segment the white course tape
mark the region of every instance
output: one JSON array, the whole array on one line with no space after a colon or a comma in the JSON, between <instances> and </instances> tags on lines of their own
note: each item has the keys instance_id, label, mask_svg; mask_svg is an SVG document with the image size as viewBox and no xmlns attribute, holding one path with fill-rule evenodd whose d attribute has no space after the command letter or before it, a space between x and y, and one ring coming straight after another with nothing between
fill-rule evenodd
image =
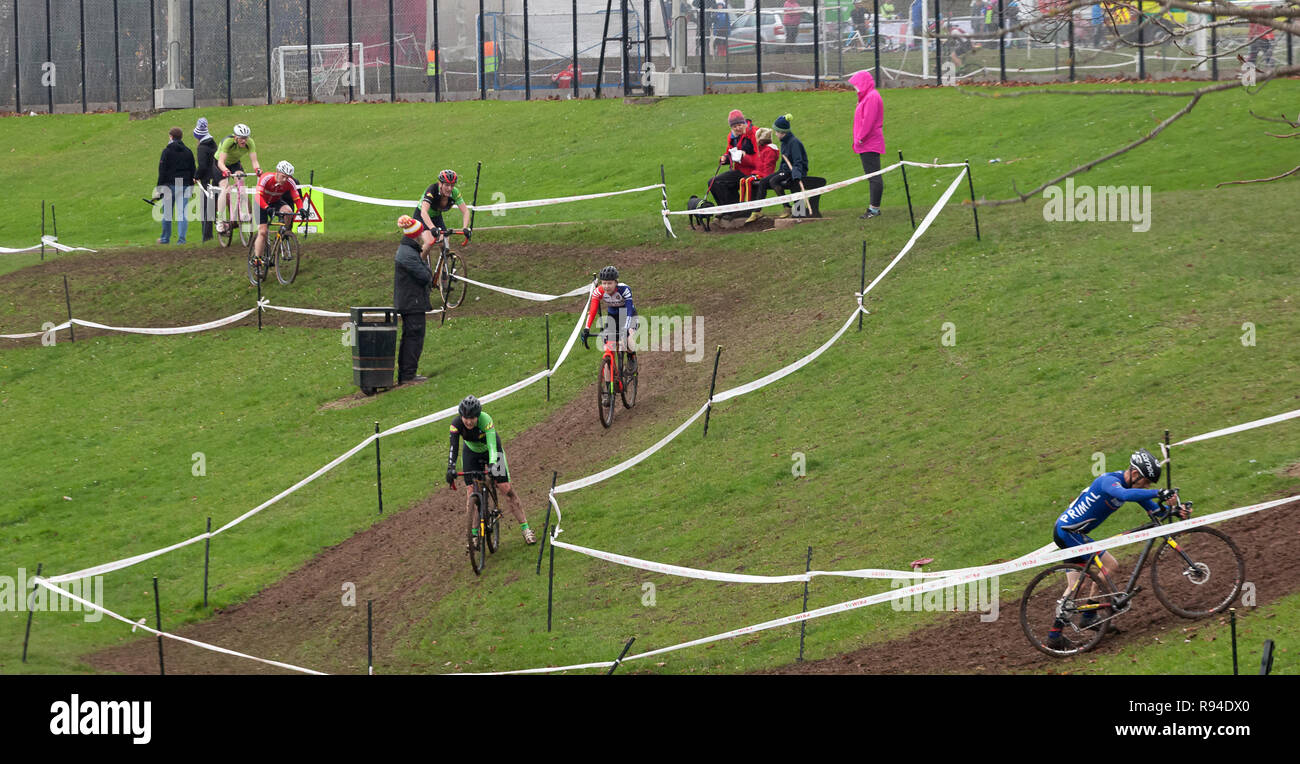
<instances>
[{"instance_id":1,"label":"white course tape","mask_svg":"<svg viewBox=\"0 0 1300 764\"><path fill-rule=\"evenodd\" d=\"M1 334L0 338L15 339L22 339L35 337L45 335L46 331L38 332L15 334ZM47 330L56 332L64 330L70 327L71 323L66 321Z\"/></svg>"},{"instance_id":2,"label":"white course tape","mask_svg":"<svg viewBox=\"0 0 1300 764\"><path fill-rule=\"evenodd\" d=\"M553 492L558 493L573 491L600 482L631 468L667 445L708 410L709 406L705 404L669 434L655 444L629 459L602 471L586 477L557 486Z\"/></svg>"},{"instance_id":3,"label":"white course tape","mask_svg":"<svg viewBox=\"0 0 1300 764\"><path fill-rule=\"evenodd\" d=\"M1300 409L1281 414L1241 424L1199 435L1171 444L1173 446L1183 445L1214 438L1295 418L1300 417Z\"/></svg>"},{"instance_id":4,"label":"white course tape","mask_svg":"<svg viewBox=\"0 0 1300 764\"><path fill-rule=\"evenodd\" d=\"M540 302L549 301L575 296L589 292L591 288L588 284L559 295L551 295L491 285L471 279L463 275L457 275L456 278L469 284L523 299Z\"/></svg>"},{"instance_id":5,"label":"white course tape","mask_svg":"<svg viewBox=\"0 0 1300 764\"><path fill-rule=\"evenodd\" d=\"M80 597L52 584L52 579L35 578L32 583L43 586L57 596L65 597L86 607L102 613L131 626L133 631L138 628L156 635L169 638L205 649L270 665L285 669L313 675L325 675L321 672L247 654L151 628L142 621L133 621L119 614Z\"/></svg>"},{"instance_id":6,"label":"white course tape","mask_svg":"<svg viewBox=\"0 0 1300 764\"><path fill-rule=\"evenodd\" d=\"M151 328L120 327L107 325L75 318L71 319L72 323L86 327L128 333L155 335L172 335L205 331L221 327L238 321L250 315L258 309L255 307L227 317L202 324L181 327Z\"/></svg>"},{"instance_id":7,"label":"white course tape","mask_svg":"<svg viewBox=\"0 0 1300 764\"><path fill-rule=\"evenodd\" d=\"M23 248L14 248L0 247L0 254L13 254L33 251L41 249L42 245L51 247L62 252L80 251L97 252L97 250L81 247L74 247L58 243L56 239L51 235L47 234L41 238L41 243L31 246Z\"/></svg>"},{"instance_id":8,"label":"white course tape","mask_svg":"<svg viewBox=\"0 0 1300 764\"><path fill-rule=\"evenodd\" d=\"M683 649L851 610L926 593L983 579L1042 566L1072 558L1179 532L1187 529L1225 520L1300 500L1300 494L1286 498L1225 511L1074 547L1028 555L1009 562L969 569L930 581L775 619L761 623L698 639L625 657L622 662L647 658ZM549 673L593 667L608 667L614 665L614 661L496 673L502 674L527 673Z\"/></svg>"},{"instance_id":9,"label":"white course tape","mask_svg":"<svg viewBox=\"0 0 1300 764\"><path fill-rule=\"evenodd\" d=\"M662 187L662 183L643 187L591 194L511 202L489 205L466 205L470 210L490 212L543 206L617 196L626 194L637 193ZM350 201L388 207L413 208L420 204L420 200L396 200L365 196L316 185L313 189L321 193Z\"/></svg>"}]
</instances>

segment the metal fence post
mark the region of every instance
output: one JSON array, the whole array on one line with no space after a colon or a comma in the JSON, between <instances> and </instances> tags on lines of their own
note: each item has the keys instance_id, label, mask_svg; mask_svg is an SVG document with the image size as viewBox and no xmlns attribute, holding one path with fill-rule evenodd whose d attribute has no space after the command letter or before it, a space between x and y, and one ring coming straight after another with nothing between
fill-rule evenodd
<instances>
[{"instance_id":1,"label":"metal fence post","mask_svg":"<svg viewBox=\"0 0 1300 764\"><path fill-rule=\"evenodd\" d=\"M943 32L941 15L940 0L934 0L935 44L935 57L936 85L942 85L942 65L941 60L942 36Z\"/></svg>"},{"instance_id":2,"label":"metal fence post","mask_svg":"<svg viewBox=\"0 0 1300 764\"><path fill-rule=\"evenodd\" d=\"M572 26L572 75L571 79L572 89L572 97L575 99L579 98L579 86L578 39L577 0L572 0L571 14Z\"/></svg>"},{"instance_id":3,"label":"metal fence post","mask_svg":"<svg viewBox=\"0 0 1300 764\"><path fill-rule=\"evenodd\" d=\"M19 11L18 0L11 0L13 8L14 32L13 42L14 58L14 77L15 99L15 112L22 113L21 100L20 69L19 38Z\"/></svg>"},{"instance_id":4,"label":"metal fence post","mask_svg":"<svg viewBox=\"0 0 1300 764\"><path fill-rule=\"evenodd\" d=\"M266 73L267 103L269 105L273 103L271 68L271 15L270 4L268 1L265 6L264 24L266 63L265 69ZM228 47L228 57L229 55L229 45Z\"/></svg>"},{"instance_id":5,"label":"metal fence post","mask_svg":"<svg viewBox=\"0 0 1300 764\"><path fill-rule=\"evenodd\" d=\"M999 62L1000 82L1006 83L1006 69L1005 50L1006 44L1005 33L1006 29L1005 24L1005 17L1004 0L998 0L997 8L998 30Z\"/></svg>"},{"instance_id":6,"label":"metal fence post","mask_svg":"<svg viewBox=\"0 0 1300 764\"><path fill-rule=\"evenodd\" d=\"M755 47L756 63L755 67L756 77L756 89L758 93L763 93L762 66L762 41L761 37L762 21L762 12L760 0L754 0L755 22Z\"/></svg>"},{"instance_id":7,"label":"metal fence post","mask_svg":"<svg viewBox=\"0 0 1300 764\"><path fill-rule=\"evenodd\" d=\"M523 0L523 21L524 73L525 101L531 100L531 78L529 48L528 0Z\"/></svg>"},{"instance_id":8,"label":"metal fence post","mask_svg":"<svg viewBox=\"0 0 1300 764\"><path fill-rule=\"evenodd\" d=\"M121 70L120 63L120 44L119 21L119 13L118 0L114 0L113 5L114 53L114 73L115 95L115 107L118 112L122 110L121 100L120 79Z\"/></svg>"},{"instance_id":9,"label":"metal fence post","mask_svg":"<svg viewBox=\"0 0 1300 764\"><path fill-rule=\"evenodd\" d=\"M52 55L51 22L50 20L51 10L51 0L45 0L45 28L46 50L46 62L52 62ZM52 114L54 109L53 98L53 86L46 86L47 94L47 113Z\"/></svg>"},{"instance_id":10,"label":"metal fence post","mask_svg":"<svg viewBox=\"0 0 1300 764\"><path fill-rule=\"evenodd\" d=\"M478 15L476 25L477 34L476 53L478 80L480 95L480 100L486 100L486 69L484 57L484 49L485 45L483 17L484 13L484 0L479 0L478 7Z\"/></svg>"},{"instance_id":11,"label":"metal fence post","mask_svg":"<svg viewBox=\"0 0 1300 764\"><path fill-rule=\"evenodd\" d=\"M873 25L874 47L874 58L875 80L878 88L881 86L880 63L880 36L879 13L879 0L873 0Z\"/></svg>"},{"instance_id":12,"label":"metal fence post","mask_svg":"<svg viewBox=\"0 0 1300 764\"><path fill-rule=\"evenodd\" d=\"M389 42L389 58L390 102L395 101L395 79L396 53L394 19L393 0L388 0Z\"/></svg>"},{"instance_id":13,"label":"metal fence post","mask_svg":"<svg viewBox=\"0 0 1300 764\"><path fill-rule=\"evenodd\" d=\"M819 19L819 0L813 0L813 34L814 38L813 42L814 64L814 90L820 86L820 33L821 25Z\"/></svg>"},{"instance_id":14,"label":"metal fence post","mask_svg":"<svg viewBox=\"0 0 1300 764\"><path fill-rule=\"evenodd\" d=\"M312 60L312 33L311 24L312 20L311 5L311 0L306 0L305 23L307 54L307 101L310 103L313 99L313 85L312 80L314 67ZM267 54L269 59L270 52L268 49Z\"/></svg>"},{"instance_id":15,"label":"metal fence post","mask_svg":"<svg viewBox=\"0 0 1300 764\"><path fill-rule=\"evenodd\" d=\"M347 22L348 66L348 76L347 80L348 88L348 102L354 101L354 80L356 77L356 69L354 60L353 23L352 0L347 0L346 7ZM435 51L436 49L436 0L435 1Z\"/></svg>"},{"instance_id":16,"label":"metal fence post","mask_svg":"<svg viewBox=\"0 0 1300 764\"><path fill-rule=\"evenodd\" d=\"M188 79L187 83L190 88L196 90L194 80L195 44L194 27L195 29L194 14L194 0L189 0L188 6L189 18L189 36Z\"/></svg>"},{"instance_id":17,"label":"metal fence post","mask_svg":"<svg viewBox=\"0 0 1300 764\"><path fill-rule=\"evenodd\" d=\"M1076 53L1075 48L1074 17L1074 11L1070 10L1067 22L1069 70L1069 81L1074 82L1076 77L1075 68L1075 57Z\"/></svg>"},{"instance_id":18,"label":"metal fence post","mask_svg":"<svg viewBox=\"0 0 1300 764\"><path fill-rule=\"evenodd\" d=\"M153 101L153 91L157 89L156 74L157 70L156 51L156 4L155 0L150 0L149 4L150 18L150 57L151 79L150 101Z\"/></svg>"},{"instance_id":19,"label":"metal fence post","mask_svg":"<svg viewBox=\"0 0 1300 764\"><path fill-rule=\"evenodd\" d=\"M233 105L232 79L232 66L231 59L232 55L231 34L231 7L230 0L226 0L225 8L226 56L226 78L227 106ZM268 73L269 71L269 2L267 6L268 50ZM268 74L268 103L270 103L270 83Z\"/></svg>"}]
</instances>

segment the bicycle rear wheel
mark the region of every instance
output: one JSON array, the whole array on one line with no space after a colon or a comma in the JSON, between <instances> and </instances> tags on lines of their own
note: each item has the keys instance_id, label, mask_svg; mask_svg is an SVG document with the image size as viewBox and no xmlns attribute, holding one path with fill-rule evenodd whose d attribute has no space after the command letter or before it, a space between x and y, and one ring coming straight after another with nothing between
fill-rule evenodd
<instances>
[{"instance_id":1,"label":"bicycle rear wheel","mask_svg":"<svg viewBox=\"0 0 1300 764\"><path fill-rule=\"evenodd\" d=\"M480 494L474 494L471 498L468 516L468 530L467 547L472 568L476 575L480 575L486 563L486 545L483 538L483 514L481 498Z\"/></svg>"},{"instance_id":2,"label":"bicycle rear wheel","mask_svg":"<svg viewBox=\"0 0 1300 764\"><path fill-rule=\"evenodd\" d=\"M285 232L278 240L275 258L275 268L278 281L283 285L288 285L292 284L297 275L300 259L299 245L296 235L291 232Z\"/></svg>"},{"instance_id":3,"label":"bicycle rear wheel","mask_svg":"<svg viewBox=\"0 0 1300 764\"><path fill-rule=\"evenodd\" d=\"M1221 612L1227 609L1240 593L1245 577L1244 559L1232 540L1215 528L1199 527L1175 534L1159 545L1153 559L1151 577L1154 593L1162 604L1177 615L1188 618L1196 618Z\"/></svg>"},{"instance_id":4,"label":"bicycle rear wheel","mask_svg":"<svg viewBox=\"0 0 1300 764\"><path fill-rule=\"evenodd\" d=\"M1031 645L1048 656L1059 657L1084 652L1094 647L1101 639L1108 628L1113 597L1094 569L1089 568L1086 579L1071 590L1067 574L1083 574L1082 566L1064 563L1047 568L1032 580L1022 596L1020 608L1020 622L1024 633ZM1100 622L1092 628L1084 628L1079 621L1088 613L1099 613ZM1059 640L1052 640L1052 629L1059 629Z\"/></svg>"},{"instance_id":5,"label":"bicycle rear wheel","mask_svg":"<svg viewBox=\"0 0 1300 764\"><path fill-rule=\"evenodd\" d=\"M467 283L458 277L467 275L467 267L463 259L453 252L448 252L439 281L439 288L447 309L454 309L462 303L467 290Z\"/></svg>"},{"instance_id":6,"label":"bicycle rear wheel","mask_svg":"<svg viewBox=\"0 0 1300 764\"><path fill-rule=\"evenodd\" d=\"M624 362L621 395L623 406L629 409L635 405L637 393L637 382L638 378L637 369L633 368L629 370L628 363L630 357L628 353L623 353Z\"/></svg>"},{"instance_id":7,"label":"bicycle rear wheel","mask_svg":"<svg viewBox=\"0 0 1300 764\"><path fill-rule=\"evenodd\" d=\"M608 429L612 424L616 402L616 394L614 390L614 372L610 358L602 357L598 379L597 391L599 415L602 426Z\"/></svg>"}]
</instances>

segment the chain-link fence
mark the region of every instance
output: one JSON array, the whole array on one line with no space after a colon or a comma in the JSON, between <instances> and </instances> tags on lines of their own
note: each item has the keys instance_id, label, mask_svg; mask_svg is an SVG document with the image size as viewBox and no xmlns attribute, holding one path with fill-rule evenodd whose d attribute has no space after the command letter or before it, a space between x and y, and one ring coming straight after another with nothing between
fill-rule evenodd
<instances>
[{"instance_id":1,"label":"chain-link fence","mask_svg":"<svg viewBox=\"0 0 1300 764\"><path fill-rule=\"evenodd\" d=\"M298 101L514 99L651 93L656 73L689 76L668 92L726 92L813 87L842 81L857 69L873 70L881 87L1020 81L1052 82L1117 78L1243 79L1295 63L1295 37L1250 20L1163 9L1155 0L1095 4L1071 9L1065 0L373 0L0 0L0 111L149 110L155 103L155 88L192 88L197 106ZM1285 7L1284 0L1235 4L1263 10Z\"/></svg>"}]
</instances>

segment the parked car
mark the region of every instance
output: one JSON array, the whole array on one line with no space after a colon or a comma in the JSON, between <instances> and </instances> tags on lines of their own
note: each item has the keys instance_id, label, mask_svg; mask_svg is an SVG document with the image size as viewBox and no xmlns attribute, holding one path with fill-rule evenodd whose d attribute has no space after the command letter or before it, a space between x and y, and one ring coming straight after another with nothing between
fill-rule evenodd
<instances>
[{"instance_id":1,"label":"parked car","mask_svg":"<svg viewBox=\"0 0 1300 764\"><path fill-rule=\"evenodd\" d=\"M782 19L784 11L763 11L762 38L765 52L770 50L775 53L786 52L786 28ZM751 10L733 16L728 47L743 52L753 50L755 17ZM848 40L853 34L852 26L846 15L842 23L833 18L823 20L820 36L822 45L826 46L836 40ZM813 15L809 12L804 12L796 37L794 50L788 52L810 53L814 42ZM836 30L837 24L839 28L838 35Z\"/></svg>"}]
</instances>

